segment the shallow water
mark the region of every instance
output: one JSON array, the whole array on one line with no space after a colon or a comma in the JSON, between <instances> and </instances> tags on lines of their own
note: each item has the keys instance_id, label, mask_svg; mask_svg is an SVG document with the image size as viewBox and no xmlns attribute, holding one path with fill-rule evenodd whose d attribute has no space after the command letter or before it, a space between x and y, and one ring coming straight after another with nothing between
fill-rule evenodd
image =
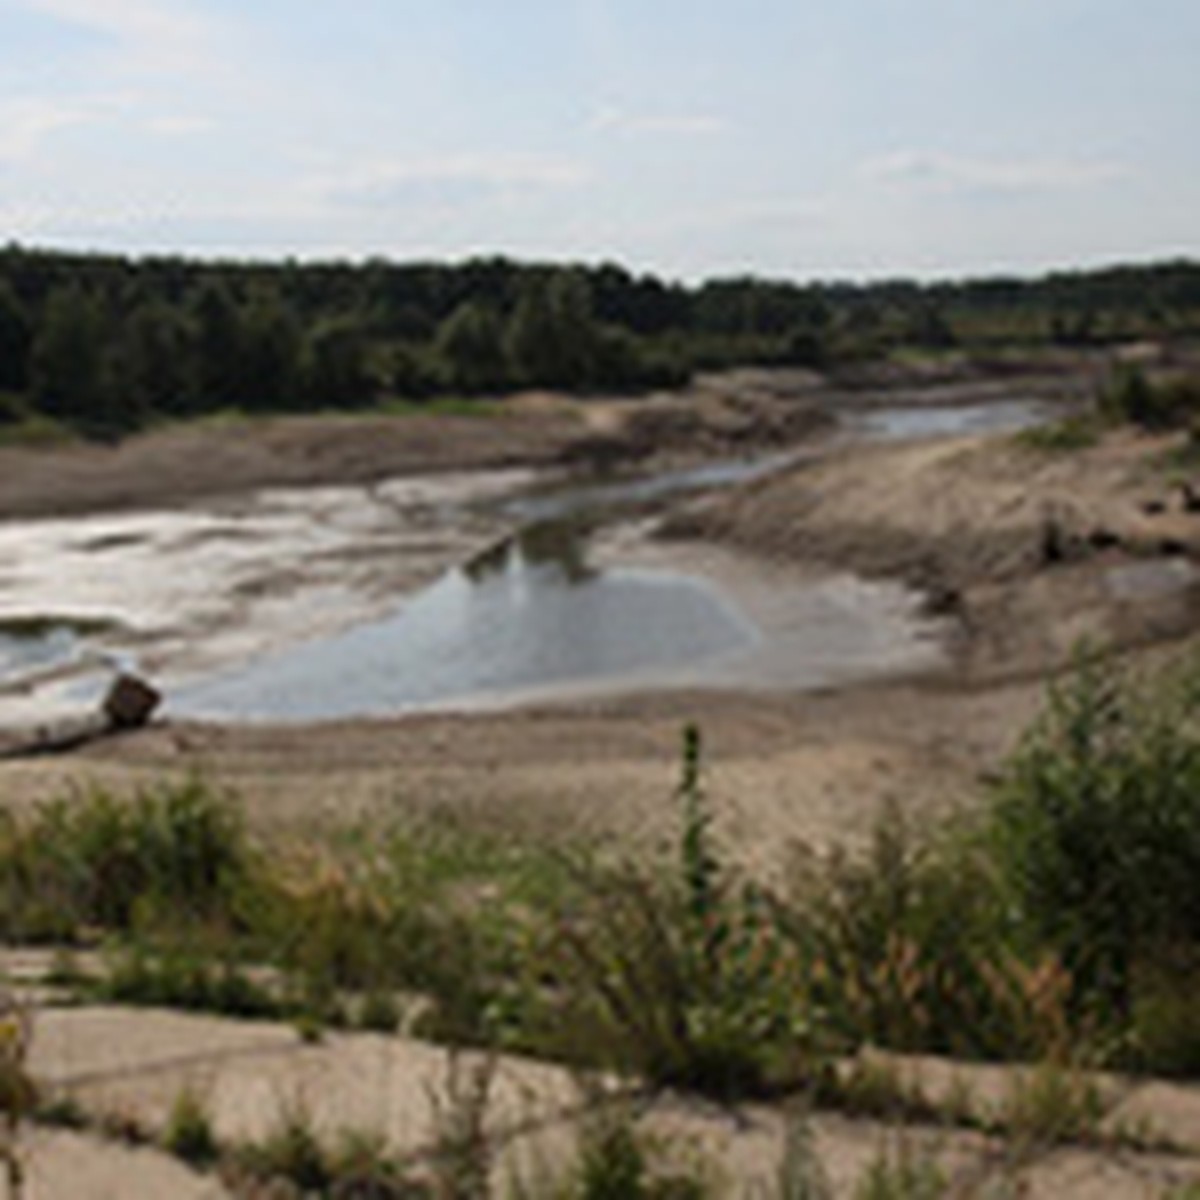
<instances>
[{"instance_id":1,"label":"shallow water","mask_svg":"<svg viewBox=\"0 0 1200 1200\"><path fill-rule=\"evenodd\" d=\"M584 684L620 677L633 683L679 664L705 662L749 647L759 639L755 628L704 581L666 572L593 569L587 561L585 540L567 527L536 526L464 567L448 573L389 618L285 651L239 671L183 689L172 699L171 710L184 715L302 720L386 712L464 702L558 684Z\"/></svg>"},{"instance_id":2,"label":"shallow water","mask_svg":"<svg viewBox=\"0 0 1200 1200\"><path fill-rule=\"evenodd\" d=\"M611 509L641 504L716 488L728 487L767 476L781 469L809 451L794 451L772 455L723 461L663 472L643 478L616 479L582 485L560 486L515 497L501 505L502 511L521 521L535 523L566 520Z\"/></svg>"},{"instance_id":3,"label":"shallow water","mask_svg":"<svg viewBox=\"0 0 1200 1200\"><path fill-rule=\"evenodd\" d=\"M842 418L843 427L852 436L873 441L897 441L987 433L1015 432L1040 424L1051 418L1057 410L1043 402L1019 399L950 406L890 407L844 414Z\"/></svg>"},{"instance_id":4,"label":"shallow water","mask_svg":"<svg viewBox=\"0 0 1200 1200\"><path fill-rule=\"evenodd\" d=\"M76 632L67 625L52 625L29 635L0 632L0 687L26 675L31 671L68 663L79 653L80 642Z\"/></svg>"}]
</instances>

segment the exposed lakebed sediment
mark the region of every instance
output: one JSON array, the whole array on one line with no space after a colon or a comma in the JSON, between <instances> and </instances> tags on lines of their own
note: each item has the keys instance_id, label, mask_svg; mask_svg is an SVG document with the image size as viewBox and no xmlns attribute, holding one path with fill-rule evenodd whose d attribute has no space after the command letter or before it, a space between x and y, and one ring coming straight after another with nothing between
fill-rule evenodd
<instances>
[{"instance_id":1,"label":"exposed lakebed sediment","mask_svg":"<svg viewBox=\"0 0 1200 1200\"><path fill-rule=\"evenodd\" d=\"M395 480L366 486L266 490L171 511L15 522L0 526L0 619L10 631L0 642L0 722L42 720L93 702L114 663L134 662L162 683L174 714L219 719L309 720L443 707L465 708L609 690L674 687L807 689L935 667L941 659L939 623L920 612L921 597L898 583L768 564L727 549L655 541L654 517L683 499L769 475L829 444L1011 428L1039 419L1039 406L1012 400L954 407L881 409L857 415L832 439L796 451L621 480L577 482L524 471L472 472Z\"/></svg>"}]
</instances>

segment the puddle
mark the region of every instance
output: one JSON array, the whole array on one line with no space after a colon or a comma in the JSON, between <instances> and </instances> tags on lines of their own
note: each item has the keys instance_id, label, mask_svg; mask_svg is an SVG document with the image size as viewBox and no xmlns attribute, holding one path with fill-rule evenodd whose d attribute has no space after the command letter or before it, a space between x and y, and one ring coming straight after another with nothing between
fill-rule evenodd
<instances>
[{"instance_id":1,"label":"puddle","mask_svg":"<svg viewBox=\"0 0 1200 1200\"><path fill-rule=\"evenodd\" d=\"M30 673L72 661L78 655L80 640L75 631L66 625L54 625L33 634L16 634L0 629L0 687L9 687Z\"/></svg>"},{"instance_id":2,"label":"puddle","mask_svg":"<svg viewBox=\"0 0 1200 1200\"><path fill-rule=\"evenodd\" d=\"M54 674L88 658L100 662L99 643L103 636L114 632L114 626L110 622L60 615L0 615L0 691L22 690L28 681Z\"/></svg>"},{"instance_id":3,"label":"puddle","mask_svg":"<svg viewBox=\"0 0 1200 1200\"><path fill-rule=\"evenodd\" d=\"M618 678L634 683L684 664L710 661L754 645L759 637L754 627L709 584L671 572L621 569L599 571L588 563L584 539L566 525L541 525L450 572L391 617L272 656L242 670L176 691L170 707L177 714L233 719L312 720L466 703L559 684L579 685Z\"/></svg>"},{"instance_id":4,"label":"puddle","mask_svg":"<svg viewBox=\"0 0 1200 1200\"><path fill-rule=\"evenodd\" d=\"M1110 594L1116 599L1127 601L1152 600L1180 595L1194 590L1200 582L1200 572L1188 559L1171 558L1126 564L1110 568L1105 575Z\"/></svg>"},{"instance_id":5,"label":"puddle","mask_svg":"<svg viewBox=\"0 0 1200 1200\"><path fill-rule=\"evenodd\" d=\"M897 441L989 433L1015 432L1041 424L1057 415L1060 409L1045 402L1032 400L1011 400L975 403L971 405L890 407L844 414L841 419L845 430L852 436L874 441Z\"/></svg>"}]
</instances>

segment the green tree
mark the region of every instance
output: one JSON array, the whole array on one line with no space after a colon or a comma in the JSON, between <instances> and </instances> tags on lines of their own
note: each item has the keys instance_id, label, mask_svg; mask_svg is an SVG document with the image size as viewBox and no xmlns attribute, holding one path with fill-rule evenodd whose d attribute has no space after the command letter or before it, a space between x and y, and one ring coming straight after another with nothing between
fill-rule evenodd
<instances>
[{"instance_id":1,"label":"green tree","mask_svg":"<svg viewBox=\"0 0 1200 1200\"><path fill-rule=\"evenodd\" d=\"M477 394L501 390L510 382L511 374L505 343L503 323L494 309L479 302L469 301L459 305L440 325L435 341L435 352L445 372L448 384L469 394Z\"/></svg>"},{"instance_id":2,"label":"green tree","mask_svg":"<svg viewBox=\"0 0 1200 1200\"><path fill-rule=\"evenodd\" d=\"M377 385L368 368L366 340L360 326L350 318L328 320L319 324L307 334L303 354L303 393L307 404L312 407L348 408L369 403L374 397Z\"/></svg>"},{"instance_id":3,"label":"green tree","mask_svg":"<svg viewBox=\"0 0 1200 1200\"><path fill-rule=\"evenodd\" d=\"M218 278L206 280L191 296L187 306L194 329L192 374L195 408L209 410L220 407L237 405L244 397L244 389L240 380L244 341L242 315L227 286Z\"/></svg>"},{"instance_id":4,"label":"green tree","mask_svg":"<svg viewBox=\"0 0 1200 1200\"><path fill-rule=\"evenodd\" d=\"M125 323L110 381L111 385L120 387L133 407L142 412L161 411L178 414L188 411L195 389L192 361L193 336L191 326L177 309L156 298L137 307Z\"/></svg>"},{"instance_id":5,"label":"green tree","mask_svg":"<svg viewBox=\"0 0 1200 1200\"><path fill-rule=\"evenodd\" d=\"M32 329L28 314L8 282L0 281L0 390L24 391L28 382L30 348L32 341Z\"/></svg>"},{"instance_id":6,"label":"green tree","mask_svg":"<svg viewBox=\"0 0 1200 1200\"><path fill-rule=\"evenodd\" d=\"M32 398L37 407L47 414L93 435L109 435L130 428L138 418L134 406L121 397L110 374L112 360L107 348L105 324L98 303L74 283L57 289L49 295L31 352Z\"/></svg>"},{"instance_id":7,"label":"green tree","mask_svg":"<svg viewBox=\"0 0 1200 1200\"><path fill-rule=\"evenodd\" d=\"M245 310L238 384L241 402L248 408L260 410L279 410L295 403L300 395L300 368L302 341L300 327L293 313L274 292L260 292Z\"/></svg>"},{"instance_id":8,"label":"green tree","mask_svg":"<svg viewBox=\"0 0 1200 1200\"><path fill-rule=\"evenodd\" d=\"M595 382L597 353L597 332L593 317L591 294L585 275L573 270L560 270L547 274L532 275L526 282L509 323L508 336L509 351L517 371L527 383L576 390Z\"/></svg>"}]
</instances>

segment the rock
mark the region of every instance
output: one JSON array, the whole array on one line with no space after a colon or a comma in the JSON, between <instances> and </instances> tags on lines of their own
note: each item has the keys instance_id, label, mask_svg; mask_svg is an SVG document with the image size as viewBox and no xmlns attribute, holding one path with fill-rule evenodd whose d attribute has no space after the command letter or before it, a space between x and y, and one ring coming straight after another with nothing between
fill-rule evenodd
<instances>
[{"instance_id":1,"label":"rock","mask_svg":"<svg viewBox=\"0 0 1200 1200\"><path fill-rule=\"evenodd\" d=\"M926 591L922 611L929 616L958 616L963 614L965 606L963 594L960 589L948 584L943 583L931 586Z\"/></svg>"},{"instance_id":2,"label":"rock","mask_svg":"<svg viewBox=\"0 0 1200 1200\"><path fill-rule=\"evenodd\" d=\"M1089 533L1087 539L1088 544L1093 550L1101 551L1118 547L1122 545L1122 537L1114 531L1103 526L1098 526Z\"/></svg>"},{"instance_id":3,"label":"rock","mask_svg":"<svg viewBox=\"0 0 1200 1200\"><path fill-rule=\"evenodd\" d=\"M1200 513L1200 491L1192 484L1186 481L1182 481L1178 485L1183 511L1190 514Z\"/></svg>"},{"instance_id":4,"label":"rock","mask_svg":"<svg viewBox=\"0 0 1200 1200\"><path fill-rule=\"evenodd\" d=\"M145 725L162 700L162 696L154 687L135 675L123 673L116 677L102 703L102 711L114 729L133 729Z\"/></svg>"},{"instance_id":5,"label":"rock","mask_svg":"<svg viewBox=\"0 0 1200 1200\"><path fill-rule=\"evenodd\" d=\"M1052 565L1064 562L1067 556L1066 535L1060 522L1054 515L1048 515L1043 519L1040 540L1040 558L1043 565Z\"/></svg>"}]
</instances>

